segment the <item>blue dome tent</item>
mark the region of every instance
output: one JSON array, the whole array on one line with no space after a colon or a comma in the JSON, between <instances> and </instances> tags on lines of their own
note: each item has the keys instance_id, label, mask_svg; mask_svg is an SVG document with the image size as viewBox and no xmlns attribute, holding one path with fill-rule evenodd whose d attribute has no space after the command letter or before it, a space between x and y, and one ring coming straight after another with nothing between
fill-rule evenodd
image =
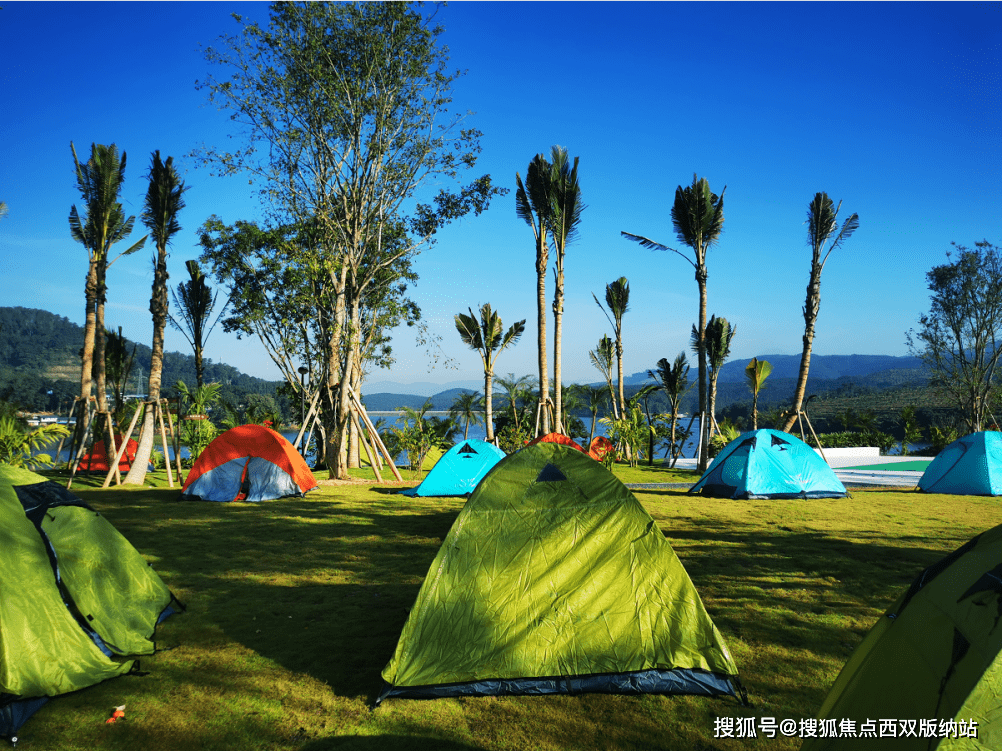
<instances>
[{"instance_id":1,"label":"blue dome tent","mask_svg":"<svg viewBox=\"0 0 1002 751\"><path fill-rule=\"evenodd\" d=\"M809 446L793 435L772 429L762 429L740 435L721 451L689 493L700 493L707 496L741 499L768 498L818 498L847 496L847 491L828 464Z\"/></svg>"},{"instance_id":2,"label":"blue dome tent","mask_svg":"<svg viewBox=\"0 0 1002 751\"><path fill-rule=\"evenodd\" d=\"M955 441L942 450L930 464L922 476L918 484L919 489L925 492L946 494L995 496L1002 495L1002 433L994 431L972 433Z\"/></svg>"},{"instance_id":3,"label":"blue dome tent","mask_svg":"<svg viewBox=\"0 0 1002 751\"><path fill-rule=\"evenodd\" d=\"M462 496L471 493L490 469L507 455L492 444L480 440L470 439L458 443L443 455L427 475L422 483L416 487L401 491L404 495L427 497Z\"/></svg>"}]
</instances>

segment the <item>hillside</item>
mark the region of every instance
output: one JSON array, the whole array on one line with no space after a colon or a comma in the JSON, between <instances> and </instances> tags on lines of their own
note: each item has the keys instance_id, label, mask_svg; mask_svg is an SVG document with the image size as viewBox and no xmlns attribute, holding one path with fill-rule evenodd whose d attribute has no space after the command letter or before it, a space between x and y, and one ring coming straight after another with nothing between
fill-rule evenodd
<instances>
[{"instance_id":1,"label":"hillside","mask_svg":"<svg viewBox=\"0 0 1002 751\"><path fill-rule=\"evenodd\" d=\"M54 411L59 408L66 409L66 403L79 393L80 355L84 337L83 328L65 318L43 310L15 307L0 307L0 397L30 409ZM248 393L275 395L281 382L268 381L247 375L231 366L205 358L204 381L222 383L222 397L232 403L242 403ZM164 354L163 385L168 387L180 380L192 385L196 382L195 363L193 354L170 352ZM141 343L136 345L135 365L126 392L145 392L152 354L150 347Z\"/></svg>"}]
</instances>

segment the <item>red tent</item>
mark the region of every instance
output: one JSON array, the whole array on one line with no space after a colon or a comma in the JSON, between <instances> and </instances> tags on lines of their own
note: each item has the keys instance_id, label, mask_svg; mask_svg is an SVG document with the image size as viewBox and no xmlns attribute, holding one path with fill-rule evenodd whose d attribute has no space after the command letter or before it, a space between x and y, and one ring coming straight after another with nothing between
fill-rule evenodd
<instances>
[{"instance_id":1,"label":"red tent","mask_svg":"<svg viewBox=\"0 0 1002 751\"><path fill-rule=\"evenodd\" d=\"M589 453L572 439L562 434L556 433L550 433L532 440L525 445L530 446L541 442L554 443L569 446L575 448L584 453Z\"/></svg>"},{"instance_id":2,"label":"red tent","mask_svg":"<svg viewBox=\"0 0 1002 751\"><path fill-rule=\"evenodd\" d=\"M102 439L95 442L91 451L83 457L78 467L79 471L107 472L109 467L106 457L105 443ZM119 463L119 472L128 472L135 457L138 449L138 443L130 437L126 450ZM121 435L115 434L116 447L120 447L122 439Z\"/></svg>"},{"instance_id":3,"label":"red tent","mask_svg":"<svg viewBox=\"0 0 1002 751\"><path fill-rule=\"evenodd\" d=\"M614 445L606 436L595 436L590 444L588 452L591 457L598 461L602 461L609 453L614 451Z\"/></svg>"},{"instance_id":4,"label":"red tent","mask_svg":"<svg viewBox=\"0 0 1002 751\"><path fill-rule=\"evenodd\" d=\"M313 474L300 454L282 435L261 425L252 424L235 427L216 437L197 459L188 475L181 496L189 499L224 502L242 500L253 502L290 496L300 496L317 487Z\"/></svg>"}]
</instances>

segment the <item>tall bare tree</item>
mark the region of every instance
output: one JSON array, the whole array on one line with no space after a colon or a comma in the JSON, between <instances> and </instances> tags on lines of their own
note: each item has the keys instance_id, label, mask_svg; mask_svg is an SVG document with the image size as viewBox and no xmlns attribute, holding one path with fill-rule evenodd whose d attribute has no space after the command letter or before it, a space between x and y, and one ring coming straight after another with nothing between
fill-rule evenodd
<instances>
[{"instance_id":1,"label":"tall bare tree","mask_svg":"<svg viewBox=\"0 0 1002 751\"><path fill-rule=\"evenodd\" d=\"M245 129L246 145L232 153L210 148L202 154L226 173L244 172L259 181L261 198L278 225L312 225L307 243L287 248L301 266L312 270L309 304L303 313L317 328L322 345L320 406L327 442L326 460L332 477L347 478L344 445L352 409L350 399L362 333L363 298L381 271L430 244L439 230L454 219L485 210L493 196L507 191L493 187L487 174L453 192L443 189L427 204L413 200L422 187L458 177L475 166L479 152L479 130L463 127L464 115L449 112L455 75L446 70L447 54L439 42L443 30L419 6L402 3L287 3L273 4L268 27L243 22L243 32L206 51L210 61L225 66L229 78L207 80L211 100L231 110L233 123Z\"/></svg>"},{"instance_id":2,"label":"tall bare tree","mask_svg":"<svg viewBox=\"0 0 1002 751\"><path fill-rule=\"evenodd\" d=\"M469 315L460 313L455 316L456 327L463 343L480 353L484 370L485 385L484 390L486 441L490 442L494 441L492 405L492 386L494 370L497 357L508 347L516 344L525 329L525 320L517 322L505 331L500 317L491 307L489 303L485 303L479 310L479 319L470 308Z\"/></svg>"},{"instance_id":3,"label":"tall bare tree","mask_svg":"<svg viewBox=\"0 0 1002 751\"><path fill-rule=\"evenodd\" d=\"M671 212L671 217L677 238L694 251L692 259L675 249L641 236L625 232L620 234L648 248L674 252L686 259L694 267L699 293L699 308L697 328L698 337L699 383L699 408L702 416L700 426L700 452L699 471L704 472L709 462L708 450L709 436L707 415L708 403L708 379L705 339L707 304L707 286L708 272L706 262L706 255L709 248L716 244L722 231L724 222L723 201L726 185L719 196L711 192L707 179L700 179L694 174L691 186L678 186Z\"/></svg>"},{"instance_id":4,"label":"tall bare tree","mask_svg":"<svg viewBox=\"0 0 1002 751\"><path fill-rule=\"evenodd\" d=\"M808 225L808 242L812 250L811 268L803 312L805 323L802 357L791 408L787 414L782 430L789 433L800 414L805 395L816 323L820 307L820 278L825 264L831 253L853 234L859 226L859 217L855 212L845 220L840 229L837 223L841 200L836 208L832 199L824 192L818 192L809 204L806 224Z\"/></svg>"},{"instance_id":5,"label":"tall bare tree","mask_svg":"<svg viewBox=\"0 0 1002 751\"><path fill-rule=\"evenodd\" d=\"M87 406L92 386L92 375L95 382L98 414L104 415L108 413L104 356L104 311L107 294L106 280L107 270L118 258L135 252L143 247L146 236L110 260L112 246L124 240L132 233L135 216L126 217L119 198L124 181L127 158L125 152L119 153L116 145L92 144L90 158L82 164L71 141L77 184L84 206L83 213L73 204L69 216L71 237L83 245L88 254L88 269L85 285L86 300L84 342L82 357L80 411L77 417L78 441L86 424ZM109 435L105 435L105 445L112 454L112 443ZM105 433L104 422L99 422Z\"/></svg>"},{"instance_id":6,"label":"tall bare tree","mask_svg":"<svg viewBox=\"0 0 1002 751\"><path fill-rule=\"evenodd\" d=\"M156 254L153 259L154 275L149 309L153 319L153 332L147 400L152 406L158 404L161 396L165 327L169 318L167 252L173 237L182 229L177 216L185 206L183 195L187 189L174 166L172 156L163 161L158 150L153 152L148 177L149 183L141 219L148 229L156 247ZM156 428L153 408L148 408L143 418L136 456L124 481L125 484L143 484L155 440ZM203 385L200 377L197 385Z\"/></svg>"}]
</instances>

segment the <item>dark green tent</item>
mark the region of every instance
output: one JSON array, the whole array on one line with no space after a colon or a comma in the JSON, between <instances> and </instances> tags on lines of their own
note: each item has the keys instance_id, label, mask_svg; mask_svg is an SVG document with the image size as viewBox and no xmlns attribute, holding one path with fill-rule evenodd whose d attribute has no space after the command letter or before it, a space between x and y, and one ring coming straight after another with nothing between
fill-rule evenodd
<instances>
[{"instance_id":1,"label":"dark green tent","mask_svg":"<svg viewBox=\"0 0 1002 751\"><path fill-rule=\"evenodd\" d=\"M688 575L655 521L624 485L604 467L579 450L552 443L538 443L505 458L480 482L454 523L431 566L383 676L387 684L381 697L431 698L449 696L570 693L588 692L737 695L737 668Z\"/></svg>"},{"instance_id":2,"label":"dark green tent","mask_svg":"<svg viewBox=\"0 0 1002 751\"><path fill-rule=\"evenodd\" d=\"M0 736L11 737L46 698L77 690L133 670L133 657L154 653L153 634L156 624L180 606L161 579L128 541L104 518L63 487L27 470L0 465L0 694Z\"/></svg>"},{"instance_id":3,"label":"dark green tent","mask_svg":"<svg viewBox=\"0 0 1002 751\"><path fill-rule=\"evenodd\" d=\"M849 751L890 748L911 751L1002 748L1002 705L999 698L1002 687L1002 525L981 534L924 571L876 623L842 669L821 707L818 721L827 723L822 736L806 739L801 751ZM860 737L863 723L872 720L875 737ZM851 721L854 735L850 735L843 721ZM892 721L880 736L881 721ZM975 738L970 737L972 720L976 723Z\"/></svg>"}]
</instances>

